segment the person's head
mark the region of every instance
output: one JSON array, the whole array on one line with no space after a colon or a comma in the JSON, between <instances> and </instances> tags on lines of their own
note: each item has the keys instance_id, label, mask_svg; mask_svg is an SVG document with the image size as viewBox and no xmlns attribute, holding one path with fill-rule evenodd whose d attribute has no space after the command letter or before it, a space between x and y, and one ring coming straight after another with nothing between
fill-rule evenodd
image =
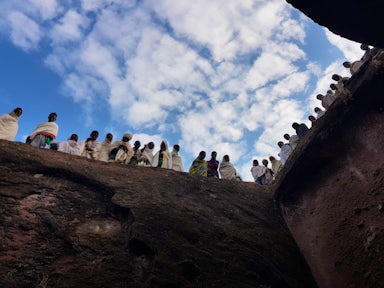
<instances>
[{"instance_id":1,"label":"person's head","mask_svg":"<svg viewBox=\"0 0 384 288\"><path fill-rule=\"evenodd\" d=\"M259 165L258 160L254 159L253 162L253 166L258 166Z\"/></svg>"},{"instance_id":2,"label":"person's head","mask_svg":"<svg viewBox=\"0 0 384 288\"><path fill-rule=\"evenodd\" d=\"M141 145L140 141L136 140L134 143L134 147L137 151Z\"/></svg>"},{"instance_id":3,"label":"person's head","mask_svg":"<svg viewBox=\"0 0 384 288\"><path fill-rule=\"evenodd\" d=\"M289 134L285 134L283 135L284 139L289 140L290 139L290 135Z\"/></svg>"},{"instance_id":4,"label":"person's head","mask_svg":"<svg viewBox=\"0 0 384 288\"><path fill-rule=\"evenodd\" d=\"M123 142L127 142L132 139L132 134L128 133L124 133L126 134L123 134L122 140Z\"/></svg>"},{"instance_id":5,"label":"person's head","mask_svg":"<svg viewBox=\"0 0 384 288\"><path fill-rule=\"evenodd\" d=\"M107 133L105 139L107 142L111 143L113 139L113 134L111 133Z\"/></svg>"},{"instance_id":6,"label":"person's head","mask_svg":"<svg viewBox=\"0 0 384 288\"><path fill-rule=\"evenodd\" d=\"M351 67L351 63L348 61L346 61L341 64L346 68L350 68Z\"/></svg>"},{"instance_id":7,"label":"person's head","mask_svg":"<svg viewBox=\"0 0 384 288\"><path fill-rule=\"evenodd\" d=\"M262 163L266 168L268 165L268 160L267 159L263 159L262 162Z\"/></svg>"},{"instance_id":8,"label":"person's head","mask_svg":"<svg viewBox=\"0 0 384 288\"><path fill-rule=\"evenodd\" d=\"M154 149L154 145L155 147L154 142L149 142L147 145L148 148L150 149Z\"/></svg>"},{"instance_id":9,"label":"person's head","mask_svg":"<svg viewBox=\"0 0 384 288\"><path fill-rule=\"evenodd\" d=\"M97 130L93 130L90 135L90 139L94 141L95 140L98 138L99 132Z\"/></svg>"},{"instance_id":10,"label":"person's head","mask_svg":"<svg viewBox=\"0 0 384 288\"><path fill-rule=\"evenodd\" d=\"M54 112L53 112L49 114L48 118L48 122L55 122L57 118L57 114Z\"/></svg>"},{"instance_id":11,"label":"person's head","mask_svg":"<svg viewBox=\"0 0 384 288\"><path fill-rule=\"evenodd\" d=\"M309 115L311 116L308 116L308 120L310 120L313 124L316 120L316 119L313 115Z\"/></svg>"},{"instance_id":12,"label":"person's head","mask_svg":"<svg viewBox=\"0 0 384 288\"><path fill-rule=\"evenodd\" d=\"M319 107L315 107L314 110L317 114L318 113L322 111Z\"/></svg>"},{"instance_id":13,"label":"person's head","mask_svg":"<svg viewBox=\"0 0 384 288\"><path fill-rule=\"evenodd\" d=\"M292 128L297 129L299 126L300 125L296 122L295 121L292 125Z\"/></svg>"},{"instance_id":14,"label":"person's head","mask_svg":"<svg viewBox=\"0 0 384 288\"><path fill-rule=\"evenodd\" d=\"M181 147L177 144L176 143L173 147L174 150L178 152L179 152L180 148Z\"/></svg>"},{"instance_id":15,"label":"person's head","mask_svg":"<svg viewBox=\"0 0 384 288\"><path fill-rule=\"evenodd\" d=\"M18 107L13 110L13 111L16 116L19 117L21 116L23 111L22 108Z\"/></svg>"},{"instance_id":16,"label":"person's head","mask_svg":"<svg viewBox=\"0 0 384 288\"><path fill-rule=\"evenodd\" d=\"M277 144L280 148L285 144L281 141L280 140Z\"/></svg>"},{"instance_id":17,"label":"person's head","mask_svg":"<svg viewBox=\"0 0 384 288\"><path fill-rule=\"evenodd\" d=\"M337 86L333 83L332 84L331 82L330 87L332 90L337 90Z\"/></svg>"},{"instance_id":18,"label":"person's head","mask_svg":"<svg viewBox=\"0 0 384 288\"><path fill-rule=\"evenodd\" d=\"M277 159L273 156L269 156L269 160L272 161L276 160Z\"/></svg>"},{"instance_id":19,"label":"person's head","mask_svg":"<svg viewBox=\"0 0 384 288\"><path fill-rule=\"evenodd\" d=\"M78 135L76 134L72 134L69 139L70 140L72 140L76 142L78 141Z\"/></svg>"},{"instance_id":20,"label":"person's head","mask_svg":"<svg viewBox=\"0 0 384 288\"><path fill-rule=\"evenodd\" d=\"M167 149L167 145L165 141L162 141L160 145L160 151L166 151Z\"/></svg>"},{"instance_id":21,"label":"person's head","mask_svg":"<svg viewBox=\"0 0 384 288\"><path fill-rule=\"evenodd\" d=\"M332 94L335 93L331 90L327 90L327 94Z\"/></svg>"},{"instance_id":22,"label":"person's head","mask_svg":"<svg viewBox=\"0 0 384 288\"><path fill-rule=\"evenodd\" d=\"M332 77L333 80L338 81L341 79L341 76L337 74L333 74Z\"/></svg>"},{"instance_id":23,"label":"person's head","mask_svg":"<svg viewBox=\"0 0 384 288\"><path fill-rule=\"evenodd\" d=\"M212 151L211 153L211 157L212 159L216 159L217 155L217 152L216 151Z\"/></svg>"},{"instance_id":24,"label":"person's head","mask_svg":"<svg viewBox=\"0 0 384 288\"><path fill-rule=\"evenodd\" d=\"M205 159L206 155L206 152L204 151L200 151L199 155L198 156L199 159L201 160Z\"/></svg>"},{"instance_id":25,"label":"person's head","mask_svg":"<svg viewBox=\"0 0 384 288\"><path fill-rule=\"evenodd\" d=\"M229 155L224 155L223 158L223 160L229 162L230 160Z\"/></svg>"},{"instance_id":26,"label":"person's head","mask_svg":"<svg viewBox=\"0 0 384 288\"><path fill-rule=\"evenodd\" d=\"M324 96L323 94L317 94L316 98L319 100L322 100Z\"/></svg>"}]
</instances>

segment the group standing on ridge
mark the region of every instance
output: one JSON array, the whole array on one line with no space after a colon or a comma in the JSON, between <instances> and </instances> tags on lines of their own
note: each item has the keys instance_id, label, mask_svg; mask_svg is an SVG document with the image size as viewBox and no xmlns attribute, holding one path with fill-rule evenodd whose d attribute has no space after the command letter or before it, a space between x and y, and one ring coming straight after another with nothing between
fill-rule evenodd
<instances>
[{"instance_id":1,"label":"group standing on ridge","mask_svg":"<svg viewBox=\"0 0 384 288\"><path fill-rule=\"evenodd\" d=\"M112 162L135 166L164 168L184 172L183 160L179 154L180 144L174 144L170 153L167 140L161 142L159 150L155 151L155 142L150 142L141 147L140 141L135 141L133 148L130 141L134 135L125 132L121 139L114 142L112 133L107 133L103 142L98 141L99 134L97 130L92 131L85 141L79 143L78 134L71 134L67 141L59 142L53 142L57 137L59 128L56 123L57 114L53 112L48 115L48 121L38 124L26 139L26 143L38 148L47 148L74 155L82 156L91 159L106 162ZM361 59L353 62L345 61L342 65L350 71L351 78L333 74L331 79L337 82L330 84L330 89L324 94L317 94L316 97L321 103L322 108L318 107L313 108L316 115L307 116L311 123L310 129L305 123L293 123L292 127L296 133L292 135L286 134L282 135L287 142L280 141L276 144L280 147L279 160L273 156L269 156L271 168L267 167L269 163L267 159L262 160L260 165L258 160L254 159L250 170L255 182L260 185L271 185L276 177L290 158L290 156L317 121L326 114L336 100L348 91L346 86L362 68L364 64L370 61L383 50L376 48L371 48L367 45L361 44L361 48L365 52ZM212 150L210 160L205 160L206 152L202 150L193 161L188 171L191 175L240 181L242 180L231 161L229 155L224 155L220 163L217 159L217 152ZM23 113L22 108L18 107L9 113L0 116L0 139L13 141L18 131L18 121Z\"/></svg>"},{"instance_id":2,"label":"group standing on ridge","mask_svg":"<svg viewBox=\"0 0 384 288\"><path fill-rule=\"evenodd\" d=\"M350 70L351 77L344 77L334 73L331 78L336 82L330 84L330 88L325 95L317 93L316 98L321 101L321 105L323 109L316 107L314 109L316 116L311 115L307 118L311 123L311 128L307 127L304 123L293 123L292 126L296 133L292 135L286 134L282 137L289 142L279 141L277 144L280 149L278 156L280 157L280 161L270 155L270 160L272 164L272 171L275 178L276 175L283 165L285 165L289 158L300 142L306 135L310 129L314 127L317 121L326 114L326 111L330 109L337 98L343 97L343 94L350 92L345 86L354 79L354 75L359 72L362 67L377 55L383 50L375 47L371 48L365 44L361 44L360 48L365 52L361 59L353 62L345 61L342 65ZM257 176L262 172L256 172L261 169L252 167L253 171L252 174L254 177L257 184L264 180Z\"/></svg>"}]
</instances>

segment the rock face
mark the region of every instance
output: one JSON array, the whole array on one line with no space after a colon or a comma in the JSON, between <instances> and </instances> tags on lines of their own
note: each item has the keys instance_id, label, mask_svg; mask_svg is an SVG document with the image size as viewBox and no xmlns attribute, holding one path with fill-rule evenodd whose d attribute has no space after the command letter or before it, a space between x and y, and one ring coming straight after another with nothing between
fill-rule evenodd
<instances>
[{"instance_id":1,"label":"rock face","mask_svg":"<svg viewBox=\"0 0 384 288\"><path fill-rule=\"evenodd\" d=\"M284 218L306 259L319 287L384 287L384 155L383 151L384 143L384 55L382 51L373 61L352 77L346 87L349 91L339 97L300 145L288 162L277 186L276 194Z\"/></svg>"},{"instance_id":2,"label":"rock face","mask_svg":"<svg viewBox=\"0 0 384 288\"><path fill-rule=\"evenodd\" d=\"M384 11L384 2L380 0L340 0L336 1L328 0L316 1L294 0L285 0L320 25L326 27L334 33L355 41L372 45L377 47L384 48L384 34L380 32L382 25L382 11Z\"/></svg>"},{"instance_id":3,"label":"rock face","mask_svg":"<svg viewBox=\"0 0 384 288\"><path fill-rule=\"evenodd\" d=\"M50 150L37 149L22 143L14 143L0 140L0 287L213 287L316 287L311 274L293 239L290 235L273 201L271 189L258 187L253 183L244 183L198 177L183 173L162 169L126 166L99 162Z\"/></svg>"}]
</instances>

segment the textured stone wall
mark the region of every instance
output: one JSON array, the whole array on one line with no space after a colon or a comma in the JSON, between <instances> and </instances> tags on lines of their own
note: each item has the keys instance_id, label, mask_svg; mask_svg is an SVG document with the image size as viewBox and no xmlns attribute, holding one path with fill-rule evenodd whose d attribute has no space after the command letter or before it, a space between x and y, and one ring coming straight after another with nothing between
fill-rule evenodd
<instances>
[{"instance_id":1,"label":"textured stone wall","mask_svg":"<svg viewBox=\"0 0 384 288\"><path fill-rule=\"evenodd\" d=\"M384 54L380 54L361 71L353 76L346 87L348 91L339 97L313 129L289 161L278 185L276 196L287 224L311 268L319 287L382 287L384 279L384 257L382 252L384 248L384 113Z\"/></svg>"}]
</instances>

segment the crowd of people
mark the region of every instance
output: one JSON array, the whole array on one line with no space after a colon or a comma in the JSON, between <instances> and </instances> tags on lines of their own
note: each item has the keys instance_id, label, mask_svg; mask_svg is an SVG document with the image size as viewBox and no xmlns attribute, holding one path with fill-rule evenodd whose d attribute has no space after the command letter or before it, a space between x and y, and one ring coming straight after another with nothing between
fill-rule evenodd
<instances>
[{"instance_id":1,"label":"crowd of people","mask_svg":"<svg viewBox=\"0 0 384 288\"><path fill-rule=\"evenodd\" d=\"M38 148L47 148L100 161L148 167L159 167L184 172L183 160L179 154L180 148L178 144L173 145L173 149L170 153L166 139L161 142L159 150L154 153L155 146L154 142L150 142L141 147L140 141L135 141L132 148L130 141L134 135L125 132L120 140L113 142L113 136L110 132L106 134L104 141L98 142L99 131L93 130L85 141L79 142L78 134L72 134L67 141L59 142L54 142L58 133L57 114L53 112L48 115L48 121L37 125L36 129L26 138L26 143ZM273 156L268 156L272 168L268 167L269 163L266 158L261 161L262 165L255 159L250 170L256 184L271 185L283 167L301 139L303 139L310 129L306 124L294 122L291 127L297 132L293 135L284 134L284 139L288 142L278 141L280 161ZM190 174L208 177L242 181L228 155L224 155L221 163L216 159L217 151L211 151L211 160L205 161L206 152L202 150L187 170ZM337 82L331 84L325 95L319 94L315 97L320 101L323 108L315 107L314 111L317 116L311 115L307 118L311 121L313 127L318 119L323 116L333 103L345 90L345 86L351 78L333 74L332 79ZM13 141L18 131L18 121L23 112L22 108L18 107L11 112L0 116L0 139ZM351 75L357 73L364 64L372 59L381 50L362 44L360 48L366 52L360 60L353 62L344 62L343 66L350 70Z\"/></svg>"},{"instance_id":2,"label":"crowd of people","mask_svg":"<svg viewBox=\"0 0 384 288\"><path fill-rule=\"evenodd\" d=\"M308 116L308 120L312 123L310 128L302 122L301 124L294 122L291 127L295 130L296 134L292 135L286 134L282 135L287 142L279 141L277 144L280 149L279 156L281 160L277 160L273 157L273 163L270 157L272 165L272 170L276 170L275 176L282 167L283 167L290 156L297 146L301 139L303 139L310 129L315 125L317 120L322 117L331 106L337 98L347 91L346 85L353 79L353 75L360 71L364 64L370 61L383 50L375 47L371 48L365 44L361 44L360 48L364 51L364 55L359 60L352 62L347 61L343 62L343 66L349 70L351 77L344 77L334 73L331 78L336 82L330 84L330 88L325 95L317 93L316 98L321 101L321 106L324 108L316 107L314 109L316 116L312 115ZM277 164L276 162L281 162Z\"/></svg>"}]
</instances>

